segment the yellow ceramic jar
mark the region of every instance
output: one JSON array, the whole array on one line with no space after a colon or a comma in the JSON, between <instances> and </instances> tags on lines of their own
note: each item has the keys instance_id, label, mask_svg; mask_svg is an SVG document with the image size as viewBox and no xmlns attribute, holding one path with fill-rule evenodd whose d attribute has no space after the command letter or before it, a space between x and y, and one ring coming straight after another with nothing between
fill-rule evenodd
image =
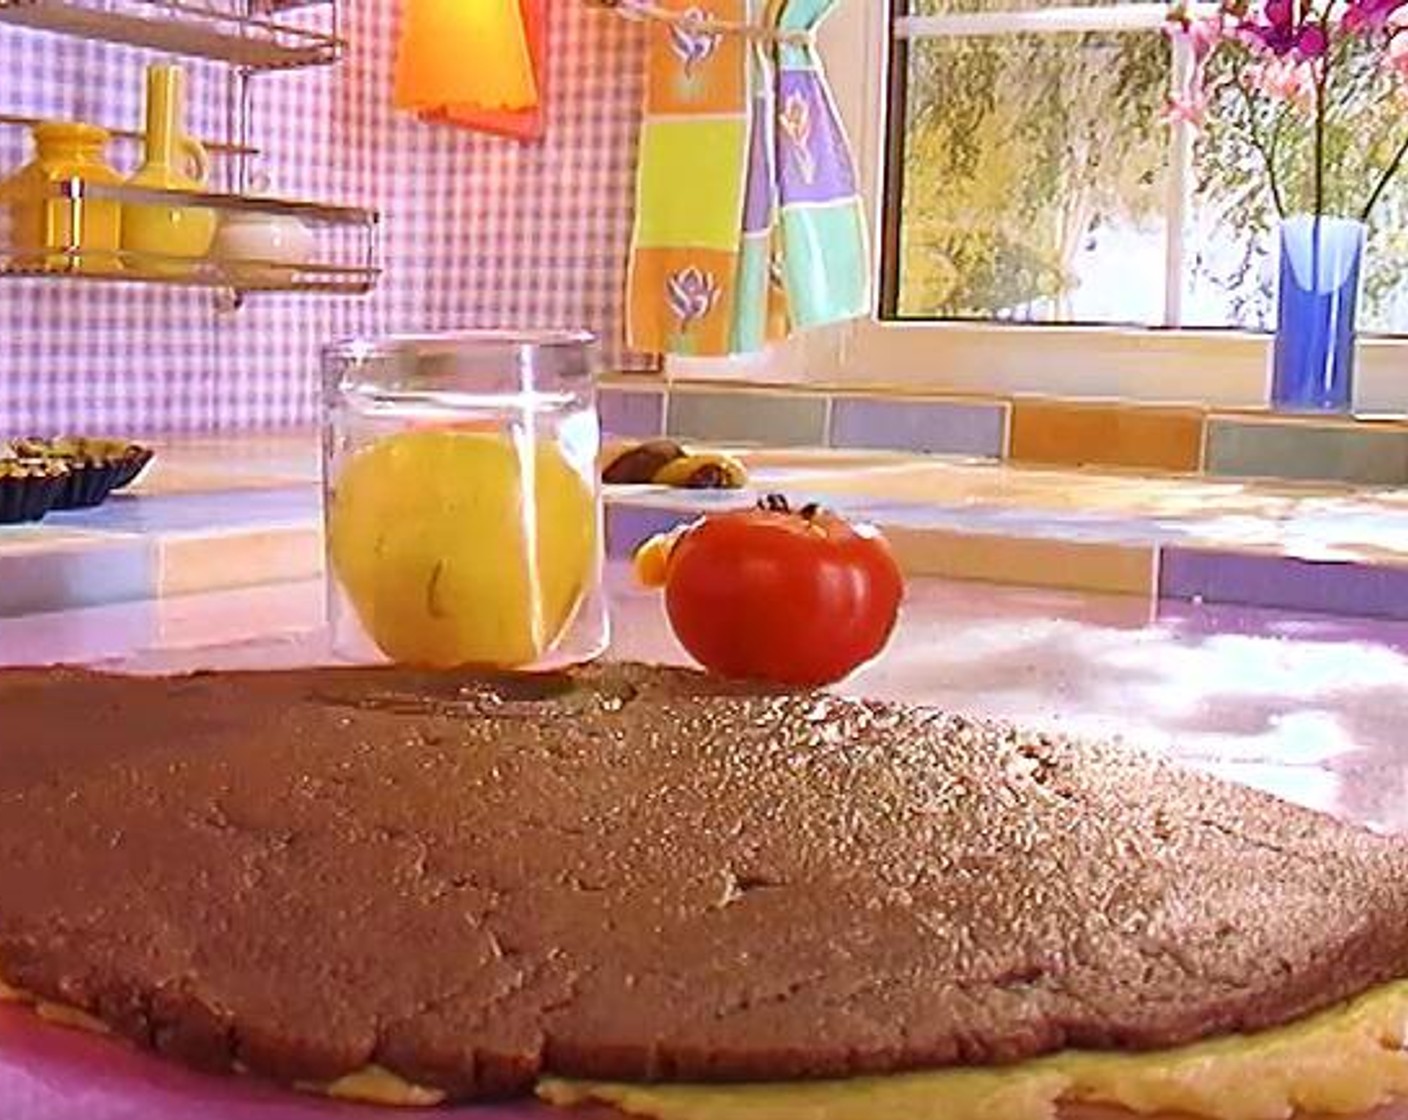
<instances>
[{"instance_id":1,"label":"yellow ceramic jar","mask_svg":"<svg viewBox=\"0 0 1408 1120\"><path fill-rule=\"evenodd\" d=\"M64 197L64 184L78 179L88 184L117 185L122 176L105 162L104 152L111 135L104 129L87 123L51 121L34 126L35 158L0 185L0 199L9 209L11 228L10 243L19 266L54 271L111 272L121 268L116 253L120 246L121 206L113 200Z\"/></svg>"},{"instance_id":2,"label":"yellow ceramic jar","mask_svg":"<svg viewBox=\"0 0 1408 1120\"><path fill-rule=\"evenodd\" d=\"M144 162L128 181L130 186L162 190L201 191L208 176L208 158L202 146L183 132L185 73L178 65L164 64L150 66L147 72L145 149ZM208 255L216 230L216 213L208 208L127 202L122 209L122 246L127 252L146 256L128 258L128 268L160 275L182 275L194 270L184 260L196 261Z\"/></svg>"}]
</instances>

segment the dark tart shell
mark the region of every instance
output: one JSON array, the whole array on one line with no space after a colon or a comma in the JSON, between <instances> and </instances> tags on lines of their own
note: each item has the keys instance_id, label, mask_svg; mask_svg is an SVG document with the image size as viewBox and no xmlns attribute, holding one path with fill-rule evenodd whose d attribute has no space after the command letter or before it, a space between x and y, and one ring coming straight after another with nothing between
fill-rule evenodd
<instances>
[{"instance_id":1,"label":"dark tart shell","mask_svg":"<svg viewBox=\"0 0 1408 1120\"><path fill-rule=\"evenodd\" d=\"M16 440L13 446L19 454L66 466L69 473L52 506L56 511L97 507L114 491L132 483L155 455L151 449L127 441L76 437Z\"/></svg>"},{"instance_id":2,"label":"dark tart shell","mask_svg":"<svg viewBox=\"0 0 1408 1120\"><path fill-rule=\"evenodd\" d=\"M125 488L136 480L155 456L154 449L132 443L117 464L116 478L111 489L118 490Z\"/></svg>"},{"instance_id":3,"label":"dark tart shell","mask_svg":"<svg viewBox=\"0 0 1408 1120\"><path fill-rule=\"evenodd\" d=\"M57 510L67 510L96 507L105 500L113 488L117 470L114 464L78 460L70 462L65 484L60 490L53 508Z\"/></svg>"},{"instance_id":4,"label":"dark tart shell","mask_svg":"<svg viewBox=\"0 0 1408 1120\"><path fill-rule=\"evenodd\" d=\"M6 463L0 461L0 525L39 521L51 510L68 483L69 473L66 468L53 464L44 464L37 467L6 468Z\"/></svg>"}]
</instances>

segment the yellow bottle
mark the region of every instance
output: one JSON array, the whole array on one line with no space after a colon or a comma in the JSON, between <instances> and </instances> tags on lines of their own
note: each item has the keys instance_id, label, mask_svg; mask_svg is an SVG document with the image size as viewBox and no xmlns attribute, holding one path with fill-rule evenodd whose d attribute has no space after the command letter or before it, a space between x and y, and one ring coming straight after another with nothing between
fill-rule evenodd
<instances>
[{"instance_id":1,"label":"yellow bottle","mask_svg":"<svg viewBox=\"0 0 1408 1120\"><path fill-rule=\"evenodd\" d=\"M210 169L205 149L182 130L186 72L172 63L149 66L146 81L146 114L144 162L128 181L131 186L156 189L202 191ZM198 261L207 255L216 231L216 214L208 208L128 202L122 207L122 248L131 254L149 255L149 259L128 257L127 268L159 275L187 275L195 266L184 264L182 260Z\"/></svg>"},{"instance_id":2,"label":"yellow bottle","mask_svg":"<svg viewBox=\"0 0 1408 1120\"><path fill-rule=\"evenodd\" d=\"M104 151L111 136L105 129L86 123L53 121L38 123L32 130L36 151L35 158L0 184L0 199L9 209L11 227L10 242L18 266L45 270L96 273L117 271L120 267L116 253L120 246L121 207L116 201L64 197L64 184L77 179L89 184L117 185L122 176L105 162Z\"/></svg>"}]
</instances>

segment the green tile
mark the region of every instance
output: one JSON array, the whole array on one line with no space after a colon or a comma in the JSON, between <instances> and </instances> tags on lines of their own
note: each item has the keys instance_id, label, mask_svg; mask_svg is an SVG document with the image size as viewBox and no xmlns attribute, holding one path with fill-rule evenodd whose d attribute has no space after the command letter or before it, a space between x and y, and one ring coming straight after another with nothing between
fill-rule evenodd
<instances>
[{"instance_id":1,"label":"green tile","mask_svg":"<svg viewBox=\"0 0 1408 1120\"><path fill-rule=\"evenodd\" d=\"M668 396L667 435L713 441L758 444L770 446L826 446L827 402L823 396L788 393L773 394L721 391L698 392L675 390Z\"/></svg>"},{"instance_id":2,"label":"green tile","mask_svg":"<svg viewBox=\"0 0 1408 1120\"><path fill-rule=\"evenodd\" d=\"M1208 435L1207 471L1210 475L1269 478L1302 481L1335 481L1373 485L1408 484L1408 432L1350 425L1321 426L1311 422L1250 422L1213 418Z\"/></svg>"}]
</instances>

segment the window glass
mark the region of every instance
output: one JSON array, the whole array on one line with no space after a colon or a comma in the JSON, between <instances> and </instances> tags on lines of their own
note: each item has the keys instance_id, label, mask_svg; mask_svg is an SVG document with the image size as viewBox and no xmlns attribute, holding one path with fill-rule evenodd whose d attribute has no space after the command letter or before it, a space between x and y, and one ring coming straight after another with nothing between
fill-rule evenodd
<instances>
[{"instance_id":1,"label":"window glass","mask_svg":"<svg viewBox=\"0 0 1408 1120\"><path fill-rule=\"evenodd\" d=\"M1276 80L1227 52L1214 52L1206 71L1207 119L1196 127L1168 114L1179 50L1164 30L1164 9L1151 4L1045 4L1030 0L912 0L895 43L891 123L903 134L892 139L886 261L886 314L895 318L1267 329L1273 316L1278 212L1306 213L1315 199L1305 104L1290 97L1266 97L1255 83ZM1331 60L1336 86L1356 107L1332 117L1324 134L1327 173L1320 182L1325 213L1355 213L1408 141L1408 49L1402 74L1386 63L1386 51L1363 40L1340 40L1344 45ZM1408 179L1397 177L1377 202L1370 234L1359 326L1374 333L1408 333Z\"/></svg>"}]
</instances>

